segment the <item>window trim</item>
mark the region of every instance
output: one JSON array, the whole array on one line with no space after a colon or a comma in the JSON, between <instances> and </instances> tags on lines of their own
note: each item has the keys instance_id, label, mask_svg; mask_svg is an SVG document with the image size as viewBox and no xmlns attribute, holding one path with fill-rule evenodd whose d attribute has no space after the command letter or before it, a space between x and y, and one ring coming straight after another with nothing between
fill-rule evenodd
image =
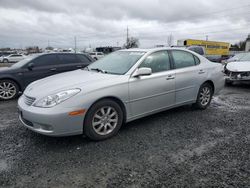
<instances>
[{"instance_id":1,"label":"window trim","mask_svg":"<svg viewBox=\"0 0 250 188\"><path fill-rule=\"evenodd\" d=\"M142 65L147 58L148 57L153 54L156 53L162 52L166 52L168 54L169 58L170 68L169 70L165 70L158 72L152 72L152 74L150 75L157 74L158 74L166 72L173 70L174 70L174 65L172 60L171 55L169 51L170 50L158 50L160 51L155 51L149 54L145 57L144 58L140 64L139 64L135 70L137 70L139 67L140 69L141 63Z\"/></svg>"},{"instance_id":2,"label":"window trim","mask_svg":"<svg viewBox=\"0 0 250 188\"><path fill-rule=\"evenodd\" d=\"M170 51L170 56L173 63L173 69L175 70L184 69L197 66L200 65L201 61L200 58L199 58L195 55L194 54L187 51L176 49L172 50L168 50ZM195 63L195 65L186 67L178 68L176 68L174 58L172 52L174 51L179 51L190 54L193 56L193 59ZM199 61L198 65L195 60L195 58L196 56Z\"/></svg>"}]
</instances>

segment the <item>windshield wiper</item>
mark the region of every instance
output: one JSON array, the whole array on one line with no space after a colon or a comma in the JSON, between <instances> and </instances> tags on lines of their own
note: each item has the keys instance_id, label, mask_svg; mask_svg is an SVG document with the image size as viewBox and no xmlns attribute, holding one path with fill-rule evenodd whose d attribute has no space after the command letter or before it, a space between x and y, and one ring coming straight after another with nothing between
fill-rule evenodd
<instances>
[{"instance_id":1,"label":"windshield wiper","mask_svg":"<svg viewBox=\"0 0 250 188\"><path fill-rule=\"evenodd\" d=\"M103 73L109 73L107 71L97 68L93 68L89 70L92 70Z\"/></svg>"},{"instance_id":2,"label":"windshield wiper","mask_svg":"<svg viewBox=\"0 0 250 188\"><path fill-rule=\"evenodd\" d=\"M81 69L84 70L90 71L90 68L89 70L88 66L85 67Z\"/></svg>"}]
</instances>

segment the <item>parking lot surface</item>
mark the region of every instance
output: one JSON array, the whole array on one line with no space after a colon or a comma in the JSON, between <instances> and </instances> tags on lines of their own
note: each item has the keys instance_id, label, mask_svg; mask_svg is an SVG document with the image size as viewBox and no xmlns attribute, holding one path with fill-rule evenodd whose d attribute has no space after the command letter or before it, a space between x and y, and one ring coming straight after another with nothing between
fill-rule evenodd
<instances>
[{"instance_id":1,"label":"parking lot surface","mask_svg":"<svg viewBox=\"0 0 250 188\"><path fill-rule=\"evenodd\" d=\"M238 85L230 87L226 87L219 96L214 97L211 106L205 111L193 110L190 106L186 106L167 111L138 120L125 125L116 137L100 142L93 142L81 136L54 138L43 136L30 131L20 124L17 117L16 101L0 102L0 187L110 187L150 187L183 186L192 187L205 186L232 187L250 187L250 85Z\"/></svg>"}]
</instances>

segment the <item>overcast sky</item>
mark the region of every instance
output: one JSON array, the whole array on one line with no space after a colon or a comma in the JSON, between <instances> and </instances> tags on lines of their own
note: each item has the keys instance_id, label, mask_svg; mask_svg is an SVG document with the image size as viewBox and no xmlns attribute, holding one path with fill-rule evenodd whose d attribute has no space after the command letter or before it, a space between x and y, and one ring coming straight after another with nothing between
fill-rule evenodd
<instances>
[{"instance_id":1,"label":"overcast sky","mask_svg":"<svg viewBox=\"0 0 250 188\"><path fill-rule=\"evenodd\" d=\"M206 39L206 34L210 40L227 41L233 43L240 40L244 40L250 32L250 4L249 0L185 0L178 1L162 0L60 0L0 0L0 47L14 47L16 48L37 45L41 47L46 47L49 41L50 46L57 47L74 47L74 36L76 36L77 42L77 47L81 49L90 45L93 47L110 45L115 46L124 44L126 40L126 28L129 27L129 36L138 37L140 42L140 47L152 47L158 44L167 44L167 38L171 33L175 40L188 38L197 39Z\"/></svg>"}]
</instances>

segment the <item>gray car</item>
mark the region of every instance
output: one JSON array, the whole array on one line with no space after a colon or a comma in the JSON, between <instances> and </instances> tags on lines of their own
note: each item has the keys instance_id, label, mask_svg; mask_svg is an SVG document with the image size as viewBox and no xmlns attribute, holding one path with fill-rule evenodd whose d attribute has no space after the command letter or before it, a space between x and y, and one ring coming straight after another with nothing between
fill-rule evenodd
<instances>
[{"instance_id":1,"label":"gray car","mask_svg":"<svg viewBox=\"0 0 250 188\"><path fill-rule=\"evenodd\" d=\"M222 89L224 85L223 69L222 65L212 63L205 58L189 50L174 48L159 48L155 49L134 49L117 51L95 62L84 69L60 74L36 81L30 84L26 89L18 101L19 112L19 117L24 126L38 133L51 136L65 136L83 134L94 140L101 140L106 139L115 135L123 124L161 111L187 104L192 104L199 109L206 109L209 105L213 95L218 93Z\"/></svg>"}]
</instances>

